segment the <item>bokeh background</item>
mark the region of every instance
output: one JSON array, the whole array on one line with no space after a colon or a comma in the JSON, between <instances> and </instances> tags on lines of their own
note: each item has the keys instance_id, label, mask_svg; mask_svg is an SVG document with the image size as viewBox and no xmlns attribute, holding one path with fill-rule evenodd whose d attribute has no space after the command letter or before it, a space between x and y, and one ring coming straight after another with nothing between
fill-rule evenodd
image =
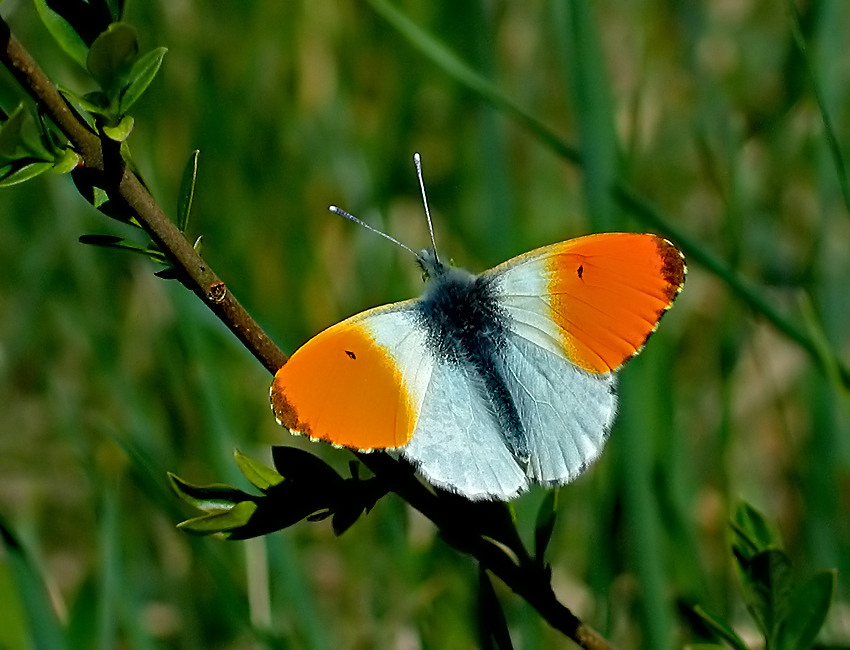
<instances>
[{"instance_id":1,"label":"bokeh background","mask_svg":"<svg viewBox=\"0 0 850 650\"><path fill-rule=\"evenodd\" d=\"M290 352L319 329L366 307L415 295L422 282L409 254L329 213L325 206L337 203L417 249L428 242L411 156L421 152L440 250L470 270L481 270L533 247L599 230L650 230L671 237L689 253L688 285L643 354L622 371L620 416L602 460L559 494L559 517L550 551L556 591L569 607L623 648L673 648L698 638L683 612L694 602L732 619L743 636L758 640L738 593L729 550L728 518L743 497L775 522L798 571L837 567L840 585L822 639L835 644L850 644L850 420L838 363L847 364L850 341L850 217L814 88L832 121L839 149L847 156L850 113L850 13L844 0L799 1L805 57L797 45L789 3L747 0L683 3L625 0L423 2L392 0L393 6L582 154L581 164L568 160L502 106L494 107L391 25L381 1L130 2L125 19L137 28L143 51L162 45L169 49L157 80L136 107L130 149L159 202L174 215L181 174L193 148L202 152L190 237L203 236L203 255L280 345ZM81 233L135 235L80 200L69 178L49 174L0 194L0 517L25 547L74 648L475 648L477 568L392 495L339 539L327 523L302 524L259 540L238 543L187 536L174 525L194 514L169 491L167 470L195 483L228 482L247 488L231 457L235 448L265 462L271 444L307 445L276 427L267 404L269 376L199 302L177 284L153 277L156 267L144 258L78 244ZM76 90L88 90L86 78L50 39L29 2L6 0L2 15L55 81ZM11 555L0 552L0 648L28 647L27 590L14 580ZM531 609L497 584L517 648L574 647L541 623ZM608 189L616 177L656 208L660 222L625 206ZM542 490L516 500L518 527L529 540ZM346 451L308 445L342 472L352 458ZM9 111L18 100L6 71L0 72L0 102ZM775 323L811 342L813 354Z\"/></svg>"}]
</instances>

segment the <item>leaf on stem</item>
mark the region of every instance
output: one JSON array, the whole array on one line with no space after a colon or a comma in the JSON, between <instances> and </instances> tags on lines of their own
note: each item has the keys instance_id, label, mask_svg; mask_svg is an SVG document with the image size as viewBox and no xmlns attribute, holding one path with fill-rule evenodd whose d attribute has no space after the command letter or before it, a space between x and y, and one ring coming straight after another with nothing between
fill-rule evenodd
<instances>
[{"instance_id":1,"label":"leaf on stem","mask_svg":"<svg viewBox=\"0 0 850 650\"><path fill-rule=\"evenodd\" d=\"M177 214L177 225L179 230L185 233L187 228L194 196L196 182L198 169L198 159L200 151L196 149L192 153L184 169L181 182L178 199ZM200 243L196 240L196 246Z\"/></svg>"},{"instance_id":2,"label":"leaf on stem","mask_svg":"<svg viewBox=\"0 0 850 650\"><path fill-rule=\"evenodd\" d=\"M167 51L166 47L158 47L135 61L127 77L127 82L121 90L119 96L119 114L124 114L139 98L143 94L155 77L161 65L163 58Z\"/></svg>"},{"instance_id":3,"label":"leaf on stem","mask_svg":"<svg viewBox=\"0 0 850 650\"><path fill-rule=\"evenodd\" d=\"M265 491L283 481L284 477L272 469L254 461L237 449L234 453L235 460L241 472L254 486L263 491Z\"/></svg>"},{"instance_id":4,"label":"leaf on stem","mask_svg":"<svg viewBox=\"0 0 850 650\"><path fill-rule=\"evenodd\" d=\"M701 606L697 605L692 609L708 627L731 647L735 650L750 650L745 643L735 632L729 623L724 619L716 615L705 610ZM704 647L710 647L714 648L722 646L710 645ZM689 646L695 649L703 646Z\"/></svg>"},{"instance_id":5,"label":"leaf on stem","mask_svg":"<svg viewBox=\"0 0 850 650\"><path fill-rule=\"evenodd\" d=\"M163 253L151 245L143 246L130 242L118 236L99 234L82 235L77 239L80 243L97 246L122 250L142 255L158 263L163 264L167 264L167 259Z\"/></svg>"},{"instance_id":6,"label":"leaf on stem","mask_svg":"<svg viewBox=\"0 0 850 650\"><path fill-rule=\"evenodd\" d=\"M46 0L34 0L37 12L39 16L53 38L65 52L82 67L86 69L86 62L88 55L89 49L84 40L66 19L51 8Z\"/></svg>"},{"instance_id":7,"label":"leaf on stem","mask_svg":"<svg viewBox=\"0 0 850 650\"><path fill-rule=\"evenodd\" d=\"M481 648L504 650L512 650L513 646L505 615L485 568L479 567L479 597L478 616L479 642Z\"/></svg>"},{"instance_id":8,"label":"leaf on stem","mask_svg":"<svg viewBox=\"0 0 850 650\"><path fill-rule=\"evenodd\" d=\"M199 535L205 535L217 533L227 533L246 526L258 508L257 504L249 501L245 501L234 505L225 511L212 513L178 523L178 528L187 532Z\"/></svg>"},{"instance_id":9,"label":"leaf on stem","mask_svg":"<svg viewBox=\"0 0 850 650\"><path fill-rule=\"evenodd\" d=\"M113 23L95 39L90 48L86 61L86 67L94 79L110 97L122 86L130 70L138 56L139 49L138 40L135 29L126 23Z\"/></svg>"},{"instance_id":10,"label":"leaf on stem","mask_svg":"<svg viewBox=\"0 0 850 650\"><path fill-rule=\"evenodd\" d=\"M128 138L134 127L134 118L129 115L124 115L117 125L113 126L103 126L103 133L112 140L118 142L124 142Z\"/></svg>"},{"instance_id":11,"label":"leaf on stem","mask_svg":"<svg viewBox=\"0 0 850 650\"><path fill-rule=\"evenodd\" d=\"M776 646L777 650L801 650L812 647L814 641L824 622L829 611L835 594L838 573L834 570L823 570L817 572L805 582L794 590L789 603L790 613L780 631Z\"/></svg>"},{"instance_id":12,"label":"leaf on stem","mask_svg":"<svg viewBox=\"0 0 850 650\"><path fill-rule=\"evenodd\" d=\"M49 170L53 167L53 163L32 158L21 158L9 164L0 167L0 187L6 187L25 182Z\"/></svg>"},{"instance_id":13,"label":"leaf on stem","mask_svg":"<svg viewBox=\"0 0 850 650\"><path fill-rule=\"evenodd\" d=\"M250 459L239 451L235 452L236 461L243 473L263 494L253 495L228 485L196 486L169 474L172 485L182 499L206 514L182 523L180 527L196 534L220 533L229 539L240 540L267 534L285 528L303 520L318 521L333 516L332 525L335 534L340 535L375 504L388 491L384 482L376 477L360 479L357 470L352 471L352 478L344 479L325 463L306 451L289 447L273 447L276 471Z\"/></svg>"}]
</instances>

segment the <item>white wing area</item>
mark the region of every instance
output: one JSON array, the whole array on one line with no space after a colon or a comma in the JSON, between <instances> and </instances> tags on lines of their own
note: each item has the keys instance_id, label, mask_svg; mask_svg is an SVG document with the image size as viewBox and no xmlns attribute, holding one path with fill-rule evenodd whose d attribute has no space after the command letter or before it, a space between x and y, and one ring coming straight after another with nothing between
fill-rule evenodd
<instances>
[{"instance_id":1,"label":"white wing area","mask_svg":"<svg viewBox=\"0 0 850 650\"><path fill-rule=\"evenodd\" d=\"M574 365L562 355L554 353L517 333L517 327L507 338L505 376L529 441L530 456L526 472L529 478L546 486L560 485L573 480L600 455L616 411L615 378L611 373L601 374L590 373Z\"/></svg>"},{"instance_id":2,"label":"white wing area","mask_svg":"<svg viewBox=\"0 0 850 650\"><path fill-rule=\"evenodd\" d=\"M466 368L438 361L434 366L424 403L413 437L400 451L407 458L417 465L420 472L433 484L459 493L471 499L493 498L510 499L527 488L527 477L506 446L504 434L489 403L484 399L479 379Z\"/></svg>"},{"instance_id":3,"label":"white wing area","mask_svg":"<svg viewBox=\"0 0 850 650\"><path fill-rule=\"evenodd\" d=\"M434 360L426 345L426 331L418 324L414 313L416 302L411 300L378 307L355 316L361 326L370 333L376 343L383 348L393 360L401 380L411 400L414 413L421 413L424 399L428 391L434 366Z\"/></svg>"}]
</instances>

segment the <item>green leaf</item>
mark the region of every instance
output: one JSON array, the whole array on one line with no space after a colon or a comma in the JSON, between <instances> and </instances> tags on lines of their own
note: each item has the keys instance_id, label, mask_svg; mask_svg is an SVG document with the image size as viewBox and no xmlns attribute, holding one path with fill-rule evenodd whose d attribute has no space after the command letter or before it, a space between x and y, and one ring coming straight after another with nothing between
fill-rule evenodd
<instances>
[{"instance_id":1,"label":"green leaf","mask_svg":"<svg viewBox=\"0 0 850 650\"><path fill-rule=\"evenodd\" d=\"M264 491L282 482L285 478L274 470L252 460L237 449L234 453L235 460L242 474L256 487Z\"/></svg>"},{"instance_id":2,"label":"green leaf","mask_svg":"<svg viewBox=\"0 0 850 650\"><path fill-rule=\"evenodd\" d=\"M93 41L86 62L86 66L91 75L104 91L111 97L123 83L127 75L137 58L139 50L138 41L135 29L125 23L118 22L112 24Z\"/></svg>"},{"instance_id":3,"label":"green leaf","mask_svg":"<svg viewBox=\"0 0 850 650\"><path fill-rule=\"evenodd\" d=\"M127 115L125 115L116 126L104 126L102 130L105 135L116 142L124 142L129 136L133 129L134 123L134 117Z\"/></svg>"},{"instance_id":4,"label":"green leaf","mask_svg":"<svg viewBox=\"0 0 850 650\"><path fill-rule=\"evenodd\" d=\"M535 558L538 564L543 566L545 561L545 553L550 541L554 530L556 519L558 490L554 489L547 492L537 512L535 527Z\"/></svg>"},{"instance_id":5,"label":"green leaf","mask_svg":"<svg viewBox=\"0 0 850 650\"><path fill-rule=\"evenodd\" d=\"M735 632L731 626L722 618L706 611L701 606L697 605L692 609L705 623L711 629L723 640L727 642L734 650L750 650L744 642ZM709 645L704 647L714 648L719 647L715 645ZM697 648L702 646L692 646L690 647Z\"/></svg>"},{"instance_id":6,"label":"green leaf","mask_svg":"<svg viewBox=\"0 0 850 650\"><path fill-rule=\"evenodd\" d=\"M244 526L248 523L258 507L256 503L249 501L243 501L222 512L216 512L182 522L177 527L188 532L199 535L207 535L217 533L225 533Z\"/></svg>"},{"instance_id":7,"label":"green leaf","mask_svg":"<svg viewBox=\"0 0 850 650\"><path fill-rule=\"evenodd\" d=\"M28 158L19 160L11 164L0 168L0 187L7 187L27 181L49 170L53 167L53 163L49 161L42 161Z\"/></svg>"},{"instance_id":8,"label":"green leaf","mask_svg":"<svg viewBox=\"0 0 850 650\"><path fill-rule=\"evenodd\" d=\"M752 558L746 558L736 553L737 567L745 603L764 634L769 648L774 647L780 627L784 622L790 610L789 606L793 586L792 582L790 561L785 553L778 549L769 549L755 554Z\"/></svg>"},{"instance_id":9,"label":"green leaf","mask_svg":"<svg viewBox=\"0 0 850 650\"><path fill-rule=\"evenodd\" d=\"M119 109L119 114L125 113L139 98L143 94L155 77L160 67L167 48L161 47L155 49L138 59L133 66L128 76L128 82L120 92Z\"/></svg>"},{"instance_id":10,"label":"green leaf","mask_svg":"<svg viewBox=\"0 0 850 650\"><path fill-rule=\"evenodd\" d=\"M21 155L24 148L23 128L29 112L20 103L0 128L0 156L8 158L15 158Z\"/></svg>"},{"instance_id":11,"label":"green leaf","mask_svg":"<svg viewBox=\"0 0 850 650\"><path fill-rule=\"evenodd\" d=\"M217 484L202 486L191 484L171 473L168 473L169 480L177 495L187 503L198 509L208 512L219 512L228 510L236 504L251 500L250 495L229 485Z\"/></svg>"},{"instance_id":12,"label":"green leaf","mask_svg":"<svg viewBox=\"0 0 850 650\"><path fill-rule=\"evenodd\" d=\"M199 150L194 150L191 155L184 169L182 177L178 200L177 219L178 228L181 232L185 232L187 228L192 205L197 177ZM196 251L197 249L198 242L196 242Z\"/></svg>"},{"instance_id":13,"label":"green leaf","mask_svg":"<svg viewBox=\"0 0 850 650\"><path fill-rule=\"evenodd\" d=\"M93 189L93 197L92 204L94 207L99 209L109 201L109 196L107 192L103 188L95 186Z\"/></svg>"},{"instance_id":14,"label":"green leaf","mask_svg":"<svg viewBox=\"0 0 850 650\"><path fill-rule=\"evenodd\" d=\"M790 601L790 613L780 631L776 646L777 650L804 650L811 647L827 616L835 593L837 578L836 570L823 570L816 573L808 580L794 591Z\"/></svg>"},{"instance_id":15,"label":"green leaf","mask_svg":"<svg viewBox=\"0 0 850 650\"><path fill-rule=\"evenodd\" d=\"M306 484L322 483L335 487L341 486L344 481L340 475L326 463L311 453L296 447L277 445L272 447L272 456L275 469L283 476L291 481L302 482Z\"/></svg>"},{"instance_id":16,"label":"green leaf","mask_svg":"<svg viewBox=\"0 0 850 650\"><path fill-rule=\"evenodd\" d=\"M116 249L127 251L142 255L157 263L166 264L168 260L160 250L146 246L141 246L113 235L91 234L79 236L78 241L84 244Z\"/></svg>"},{"instance_id":17,"label":"green leaf","mask_svg":"<svg viewBox=\"0 0 850 650\"><path fill-rule=\"evenodd\" d=\"M109 115L109 100L105 93L101 91L93 91L80 96L66 89L60 88L60 91L65 98L71 101L74 106L84 112L105 117ZM89 119L89 125L94 126L93 120Z\"/></svg>"},{"instance_id":18,"label":"green leaf","mask_svg":"<svg viewBox=\"0 0 850 650\"><path fill-rule=\"evenodd\" d=\"M58 174L63 174L68 173L75 169L82 158L76 152L71 149L67 148L63 150L61 155L53 166L53 171Z\"/></svg>"},{"instance_id":19,"label":"green leaf","mask_svg":"<svg viewBox=\"0 0 850 650\"><path fill-rule=\"evenodd\" d=\"M69 23L57 13L50 8L45 0L34 0L37 12L39 16L53 38L67 54L85 69L89 49L83 40Z\"/></svg>"},{"instance_id":20,"label":"green leaf","mask_svg":"<svg viewBox=\"0 0 850 650\"><path fill-rule=\"evenodd\" d=\"M738 505L732 523L732 527L736 540L734 546L747 558L759 552L772 548L782 548L781 539L761 513L746 502L742 501Z\"/></svg>"},{"instance_id":21,"label":"green leaf","mask_svg":"<svg viewBox=\"0 0 850 650\"><path fill-rule=\"evenodd\" d=\"M55 148L53 144L53 136L49 133L47 124L39 119L38 122L33 114L24 104L20 104L0 127L0 157L11 159L14 163L16 159L31 158L43 161L53 161L55 154Z\"/></svg>"}]
</instances>

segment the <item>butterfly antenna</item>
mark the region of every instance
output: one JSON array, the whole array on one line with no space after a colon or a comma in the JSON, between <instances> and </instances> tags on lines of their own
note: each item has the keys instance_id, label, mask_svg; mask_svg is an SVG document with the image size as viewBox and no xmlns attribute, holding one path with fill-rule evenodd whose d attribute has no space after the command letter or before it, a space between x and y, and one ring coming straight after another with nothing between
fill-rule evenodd
<instances>
[{"instance_id":1,"label":"butterfly antenna","mask_svg":"<svg viewBox=\"0 0 850 650\"><path fill-rule=\"evenodd\" d=\"M434 253L434 259L439 265L439 259L437 251L434 233L430 211L428 203L423 179L421 157L419 153L415 153L413 157L422 198L432 244L432 249Z\"/></svg>"},{"instance_id":2,"label":"butterfly antenna","mask_svg":"<svg viewBox=\"0 0 850 650\"><path fill-rule=\"evenodd\" d=\"M388 234L377 229L342 209L332 204L328 209L332 212L365 228L385 238L411 253L416 257L419 257L416 252L398 240Z\"/></svg>"}]
</instances>

